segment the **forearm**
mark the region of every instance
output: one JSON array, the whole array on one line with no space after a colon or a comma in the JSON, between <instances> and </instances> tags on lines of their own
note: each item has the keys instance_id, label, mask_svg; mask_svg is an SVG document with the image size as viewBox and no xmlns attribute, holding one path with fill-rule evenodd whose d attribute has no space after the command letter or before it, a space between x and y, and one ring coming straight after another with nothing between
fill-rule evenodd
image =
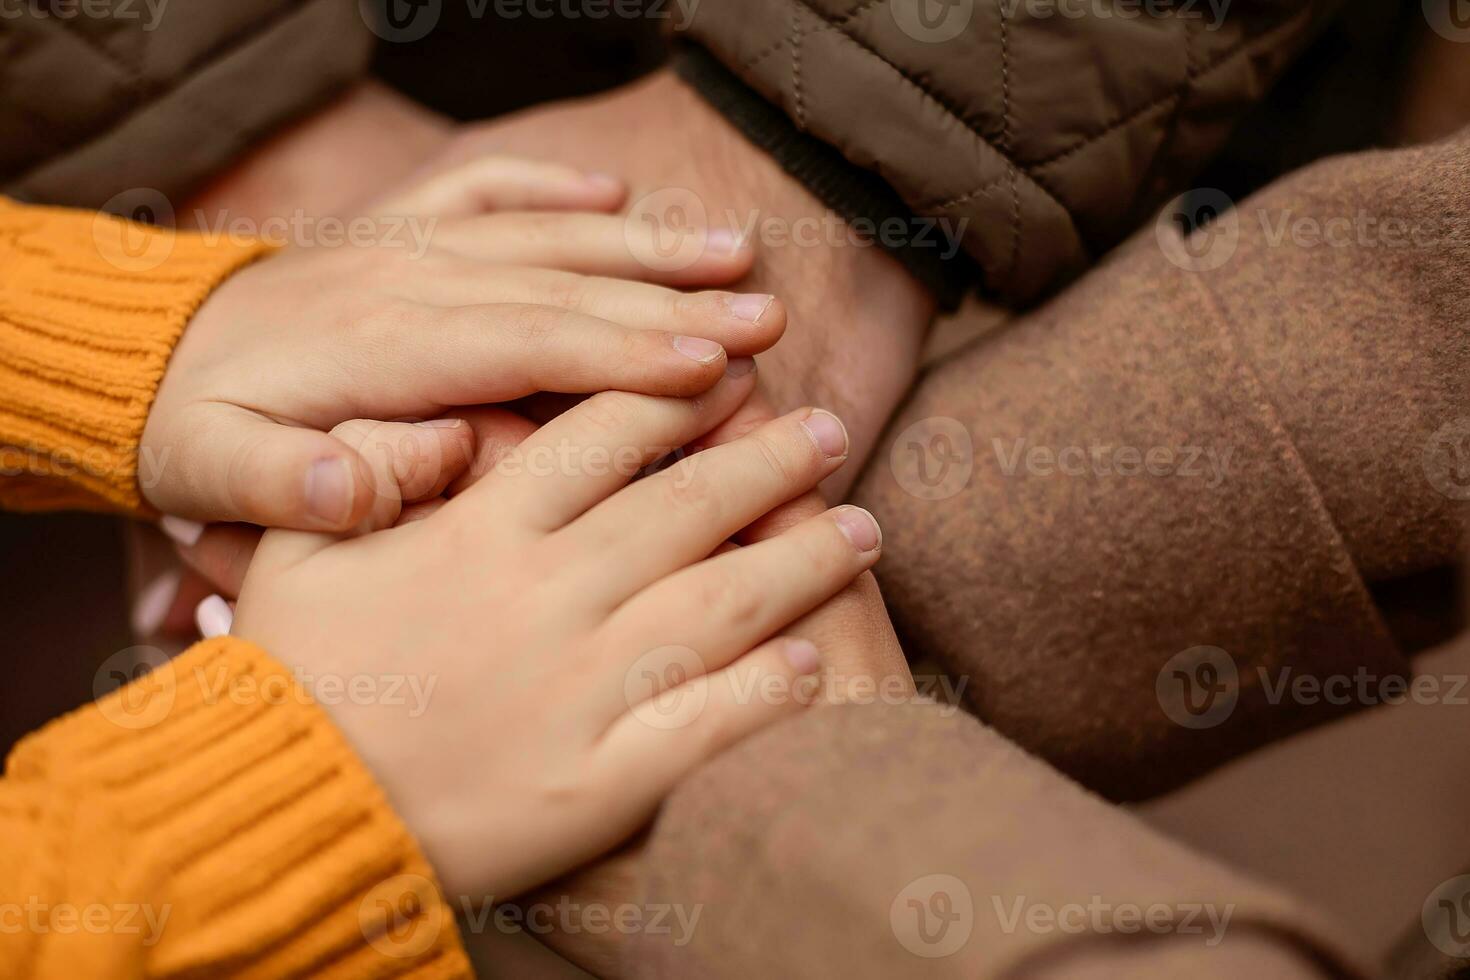
<instances>
[{"instance_id":1,"label":"forearm","mask_svg":"<svg viewBox=\"0 0 1470 980\"><path fill-rule=\"evenodd\" d=\"M697 928L679 945L666 936L639 935L625 960L634 975L734 977L771 972L862 977L907 976L919 971L954 977L1099 976L1129 968L1136 977L1227 976L1244 964L1289 967L1272 976L1358 976L1314 917L1270 889L1251 883L1149 831L1129 815L1089 795L965 715L930 705L843 706L810 714L740 745L695 775L667 803L649 841L643 900L701 912Z\"/></svg>"},{"instance_id":2,"label":"forearm","mask_svg":"<svg viewBox=\"0 0 1470 980\"><path fill-rule=\"evenodd\" d=\"M1240 204L1191 245L1211 263L1196 271L1164 221L1044 308L965 349L927 376L896 421L856 497L889 528L891 542L878 575L911 654L934 653L962 680L980 717L1094 789L1128 799L1159 793L1257 745L1357 707L1383 703L1410 669L1373 586L1454 562L1469 516L1463 464L1470 395L1462 330L1464 248L1443 216L1465 209L1461 171L1470 143L1463 138L1435 147L1327 161ZM1214 671L1222 698L1211 716L1209 689L1188 687ZM1190 693L1201 715L1163 699ZM1309 233L1336 228L1337 246Z\"/></svg>"}]
</instances>

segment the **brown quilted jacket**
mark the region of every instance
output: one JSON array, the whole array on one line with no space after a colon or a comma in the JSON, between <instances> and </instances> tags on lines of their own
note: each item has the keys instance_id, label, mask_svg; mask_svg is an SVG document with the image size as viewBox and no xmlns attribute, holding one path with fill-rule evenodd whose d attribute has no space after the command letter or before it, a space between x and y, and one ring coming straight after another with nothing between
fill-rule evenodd
<instances>
[{"instance_id":1,"label":"brown quilted jacket","mask_svg":"<svg viewBox=\"0 0 1470 980\"><path fill-rule=\"evenodd\" d=\"M0 21L0 193L22 200L100 208L122 191L148 187L169 196L182 195L285 122L317 104L365 70L373 38L351 0L107 0L107 16L56 16L62 5L11 5Z\"/></svg>"},{"instance_id":2,"label":"brown quilted jacket","mask_svg":"<svg viewBox=\"0 0 1470 980\"><path fill-rule=\"evenodd\" d=\"M1242 0L1227 4L1185 0L1128 5L1070 0L702 0L688 33L730 72L779 108L796 128L839 150L848 165L879 175L914 214L942 220L959 233L989 292L1017 302L1035 298L1086 267L1168 198L1222 144L1242 111L1259 98L1336 4L1330 0ZM716 72L685 72L742 127L848 218L872 210L871 194L858 177L835 173L742 104ZM933 259L910 247L902 257L931 283Z\"/></svg>"},{"instance_id":3,"label":"brown quilted jacket","mask_svg":"<svg viewBox=\"0 0 1470 980\"><path fill-rule=\"evenodd\" d=\"M1067 0L701 0L685 32L723 68L686 72L708 97L846 217L924 216L944 223L945 235L961 236L969 260L945 262L918 241L899 250L906 262L944 298L980 278L993 294L1019 301L1033 299L1079 271L1133 228L1221 144L1241 111L1255 101L1336 3L1332 0L1158 0L1133 6ZM0 193L31 201L100 207L120 192L146 186L170 196L185 194L261 138L365 72L373 37L353 0L108 0L109 17L0 17ZM934 245L947 236L913 236Z\"/></svg>"}]
</instances>

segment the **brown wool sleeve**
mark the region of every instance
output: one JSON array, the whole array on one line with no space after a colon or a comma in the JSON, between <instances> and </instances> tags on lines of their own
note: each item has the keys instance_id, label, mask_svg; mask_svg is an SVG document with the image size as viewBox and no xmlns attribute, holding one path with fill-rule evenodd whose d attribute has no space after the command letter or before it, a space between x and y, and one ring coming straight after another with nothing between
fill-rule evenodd
<instances>
[{"instance_id":1,"label":"brown wool sleeve","mask_svg":"<svg viewBox=\"0 0 1470 980\"><path fill-rule=\"evenodd\" d=\"M1054 302L962 350L925 377L890 429L856 493L887 529L884 563L876 570L910 655L933 654L961 681L978 716L1090 787L1117 798L1140 798L1171 788L1253 747L1355 708L1382 703L1410 668L1382 596L1456 561L1470 518L1470 345L1463 319L1470 297L1470 133L1433 146L1331 159L1271 186L1183 242L1167 220L1147 229ZM1452 633L1460 607L1448 588L1424 616L1446 620L1436 631Z\"/></svg>"}]
</instances>

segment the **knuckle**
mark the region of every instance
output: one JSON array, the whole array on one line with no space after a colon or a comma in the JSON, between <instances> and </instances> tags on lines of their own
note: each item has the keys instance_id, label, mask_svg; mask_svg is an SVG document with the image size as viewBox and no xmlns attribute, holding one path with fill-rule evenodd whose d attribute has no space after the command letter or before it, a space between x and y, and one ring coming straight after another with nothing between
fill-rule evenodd
<instances>
[{"instance_id":1,"label":"knuckle","mask_svg":"<svg viewBox=\"0 0 1470 980\"><path fill-rule=\"evenodd\" d=\"M397 339L407 330L416 328L422 319L423 311L415 305L404 301L391 300L366 309L353 317L349 325L356 343L368 350L390 349L396 346Z\"/></svg>"},{"instance_id":2,"label":"knuckle","mask_svg":"<svg viewBox=\"0 0 1470 980\"><path fill-rule=\"evenodd\" d=\"M583 402L579 409L584 423L596 432L607 434L626 433L638 418L641 399L637 396L623 392L602 392Z\"/></svg>"},{"instance_id":3,"label":"knuckle","mask_svg":"<svg viewBox=\"0 0 1470 980\"><path fill-rule=\"evenodd\" d=\"M581 309L588 300L589 288L586 277L568 273L563 273L546 277L538 291L544 302L552 306L573 309Z\"/></svg>"},{"instance_id":4,"label":"knuckle","mask_svg":"<svg viewBox=\"0 0 1470 980\"><path fill-rule=\"evenodd\" d=\"M715 572L712 568L708 577L701 585L695 598L696 602L695 608L705 610L711 618L734 623L748 622L760 614L763 603L758 592L747 579L727 571Z\"/></svg>"},{"instance_id":5,"label":"knuckle","mask_svg":"<svg viewBox=\"0 0 1470 980\"><path fill-rule=\"evenodd\" d=\"M809 529L795 528L787 533L794 552L793 559L812 575L821 578L825 572L834 571L851 564L850 556L854 554L854 550L840 531L830 519L820 519L820 525ZM802 533L807 529L811 533Z\"/></svg>"},{"instance_id":6,"label":"knuckle","mask_svg":"<svg viewBox=\"0 0 1470 980\"><path fill-rule=\"evenodd\" d=\"M565 313L554 306L537 303L529 304L515 304L512 309L511 330L514 340L528 351L534 352L546 349L554 340L565 323Z\"/></svg>"},{"instance_id":7,"label":"knuckle","mask_svg":"<svg viewBox=\"0 0 1470 980\"><path fill-rule=\"evenodd\" d=\"M716 486L695 472L689 459L653 477L658 483L661 504L669 511L677 512L689 519L702 523L716 523L721 518L723 509L723 497Z\"/></svg>"},{"instance_id":8,"label":"knuckle","mask_svg":"<svg viewBox=\"0 0 1470 980\"><path fill-rule=\"evenodd\" d=\"M768 431L758 431L748 436L752 451L756 453L764 467L773 474L781 486L790 486L807 482L813 470L814 453L797 451L792 439L780 436Z\"/></svg>"},{"instance_id":9,"label":"knuckle","mask_svg":"<svg viewBox=\"0 0 1470 980\"><path fill-rule=\"evenodd\" d=\"M267 478L268 460L271 454L266 435L256 434L245 440L237 449L226 466L225 479L226 494L235 507L247 513L260 513L273 503L281 503L276 499L280 488L271 486Z\"/></svg>"},{"instance_id":10,"label":"knuckle","mask_svg":"<svg viewBox=\"0 0 1470 980\"><path fill-rule=\"evenodd\" d=\"M445 567L471 568L484 564L489 534L494 528L494 523L476 519L470 516L466 509L450 506L444 508L435 515L434 526L436 561L443 562ZM532 577L525 581L538 581ZM494 598L502 598L497 594Z\"/></svg>"},{"instance_id":11,"label":"knuckle","mask_svg":"<svg viewBox=\"0 0 1470 980\"><path fill-rule=\"evenodd\" d=\"M710 319L710 302L707 294L695 293L685 293L659 286L649 286L656 296L658 308L669 317L671 321L702 320Z\"/></svg>"},{"instance_id":12,"label":"knuckle","mask_svg":"<svg viewBox=\"0 0 1470 980\"><path fill-rule=\"evenodd\" d=\"M379 422L361 419L353 419L339 423L330 430L330 435L354 449L360 449L371 437Z\"/></svg>"}]
</instances>

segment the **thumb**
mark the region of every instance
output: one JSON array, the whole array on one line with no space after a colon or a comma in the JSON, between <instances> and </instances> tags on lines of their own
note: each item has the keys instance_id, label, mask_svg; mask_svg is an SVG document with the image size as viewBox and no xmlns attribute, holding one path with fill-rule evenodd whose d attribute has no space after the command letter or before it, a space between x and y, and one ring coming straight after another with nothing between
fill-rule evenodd
<instances>
[{"instance_id":1,"label":"thumb","mask_svg":"<svg viewBox=\"0 0 1470 980\"><path fill-rule=\"evenodd\" d=\"M233 521L304 530L338 532L349 530L364 518L374 502L373 472L353 448L324 432L279 424L247 410L222 407L205 422L195 421L197 432L175 441L172 476L148 496L156 508L175 516L204 521Z\"/></svg>"}]
</instances>

